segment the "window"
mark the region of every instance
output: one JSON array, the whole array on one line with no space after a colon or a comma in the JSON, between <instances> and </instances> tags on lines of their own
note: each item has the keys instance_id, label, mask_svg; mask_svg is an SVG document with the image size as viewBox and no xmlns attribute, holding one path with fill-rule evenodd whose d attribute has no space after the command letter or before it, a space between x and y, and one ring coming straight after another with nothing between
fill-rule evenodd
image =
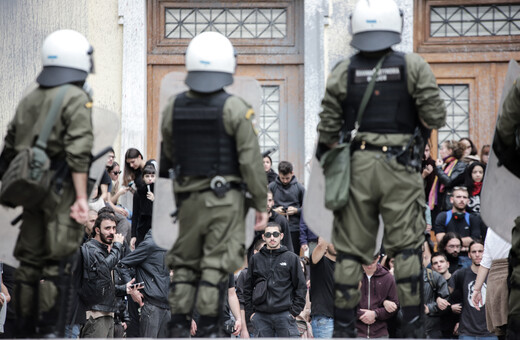
<instances>
[{"instance_id":1,"label":"window","mask_svg":"<svg viewBox=\"0 0 520 340\"><path fill-rule=\"evenodd\" d=\"M459 85L439 85L441 97L445 102L447 110L446 125L438 131L438 145L447 140L458 140L464 137L469 137L469 85L465 84L461 84Z\"/></svg>"},{"instance_id":2,"label":"window","mask_svg":"<svg viewBox=\"0 0 520 340\"><path fill-rule=\"evenodd\" d=\"M230 38L241 39L279 39L284 38L287 34L287 8L281 8L169 8L165 8L165 38L176 39L190 39L200 33L207 31L216 31Z\"/></svg>"},{"instance_id":3,"label":"window","mask_svg":"<svg viewBox=\"0 0 520 340\"><path fill-rule=\"evenodd\" d=\"M270 155L273 162L273 169L276 169L275 164L277 165L279 161L280 133L280 121L279 117L280 103L280 88L276 85L267 85L262 87L262 94L261 111L258 118L259 132L258 137L261 150L263 152L273 148L278 150Z\"/></svg>"},{"instance_id":4,"label":"window","mask_svg":"<svg viewBox=\"0 0 520 340\"><path fill-rule=\"evenodd\" d=\"M434 6L430 7L430 37L475 37L505 35L520 35L520 5L478 5L456 6Z\"/></svg>"}]
</instances>

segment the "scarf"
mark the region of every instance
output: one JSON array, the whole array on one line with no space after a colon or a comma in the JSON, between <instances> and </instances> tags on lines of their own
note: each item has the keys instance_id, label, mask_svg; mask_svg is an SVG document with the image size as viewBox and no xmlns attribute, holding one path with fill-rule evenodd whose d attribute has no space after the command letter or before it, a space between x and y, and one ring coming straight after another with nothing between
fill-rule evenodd
<instances>
[{"instance_id":1,"label":"scarf","mask_svg":"<svg viewBox=\"0 0 520 340\"><path fill-rule=\"evenodd\" d=\"M433 183L429 194L428 201L428 205L431 211L438 203L438 194L444 192L445 188L444 184L441 183L439 187L439 180L438 176L436 176ZM452 171L454 167L458 162L456 158L452 156L448 156L445 160L446 165L443 171L447 176L451 176Z\"/></svg>"},{"instance_id":2,"label":"scarf","mask_svg":"<svg viewBox=\"0 0 520 340\"><path fill-rule=\"evenodd\" d=\"M483 183L482 181L480 182L473 182L473 189L471 195L471 196L475 196L479 194L480 194L482 187Z\"/></svg>"}]
</instances>

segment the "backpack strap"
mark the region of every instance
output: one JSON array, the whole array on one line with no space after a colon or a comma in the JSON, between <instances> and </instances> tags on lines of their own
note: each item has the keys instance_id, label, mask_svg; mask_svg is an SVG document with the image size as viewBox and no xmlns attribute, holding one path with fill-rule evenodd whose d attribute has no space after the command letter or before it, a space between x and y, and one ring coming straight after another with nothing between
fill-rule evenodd
<instances>
[{"instance_id":1,"label":"backpack strap","mask_svg":"<svg viewBox=\"0 0 520 340\"><path fill-rule=\"evenodd\" d=\"M450 221L451 221L453 213L452 214L452 210L448 210L446 213L445 227L446 226L447 226Z\"/></svg>"},{"instance_id":2,"label":"backpack strap","mask_svg":"<svg viewBox=\"0 0 520 340\"><path fill-rule=\"evenodd\" d=\"M35 146L39 147L40 149L45 150L47 146L47 141L54 126L57 118L59 109L63 101L65 95L71 85L67 84L61 86L55 98L54 98L41 131L35 144Z\"/></svg>"},{"instance_id":3,"label":"backpack strap","mask_svg":"<svg viewBox=\"0 0 520 340\"><path fill-rule=\"evenodd\" d=\"M465 212L465 219L468 226L470 226L470 214L467 212Z\"/></svg>"},{"instance_id":4,"label":"backpack strap","mask_svg":"<svg viewBox=\"0 0 520 340\"><path fill-rule=\"evenodd\" d=\"M446 213L445 227L446 226L447 226L450 221L451 221L453 214L452 210L448 210ZM468 226L470 226L470 214L467 212L465 212L465 220Z\"/></svg>"}]
</instances>

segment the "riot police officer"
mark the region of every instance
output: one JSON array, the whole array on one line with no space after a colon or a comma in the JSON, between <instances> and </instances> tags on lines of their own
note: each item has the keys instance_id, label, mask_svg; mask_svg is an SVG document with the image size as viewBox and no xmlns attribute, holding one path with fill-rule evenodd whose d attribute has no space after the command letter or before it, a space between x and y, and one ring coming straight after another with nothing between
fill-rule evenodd
<instances>
[{"instance_id":1,"label":"riot police officer","mask_svg":"<svg viewBox=\"0 0 520 340\"><path fill-rule=\"evenodd\" d=\"M42 48L43 69L36 80L39 86L23 98L19 104L15 116L9 125L2 154L0 158L0 171L2 175L17 153L33 144L41 130L52 103L64 85L69 85L58 108L58 117L47 142L46 153L50 159L54 181L50 191L40 204L30 208L25 208L22 216L23 220L14 253L20 264L16 272L15 300L17 312L17 337L34 336L37 331L40 337L55 335L63 337L67 307L66 299L70 297L72 259L83 237L83 224L88 216L87 193L87 179L93 141L91 114L92 101L88 92L83 89L87 75L93 71L92 46L82 34L71 30L59 30L49 35L44 41Z\"/></svg>"},{"instance_id":2,"label":"riot police officer","mask_svg":"<svg viewBox=\"0 0 520 340\"><path fill-rule=\"evenodd\" d=\"M267 184L254 125L254 111L243 99L227 94L223 88L232 83L236 64L235 51L230 41L224 36L215 32L206 32L196 36L190 43L186 53L186 67L188 72L185 82L191 90L171 98L163 112L160 175L165 177L169 171L175 175L174 189L178 206L179 237L167 256L167 262L174 271L173 283L169 298L172 316L170 337L189 337L190 319L194 306L200 315L197 327L197 336L210 337L218 333L220 306L227 293L227 275L240 267L244 257L244 242L245 190L252 194L251 204L256 211L256 228L265 227L267 221L266 206Z\"/></svg>"},{"instance_id":3,"label":"riot police officer","mask_svg":"<svg viewBox=\"0 0 520 340\"><path fill-rule=\"evenodd\" d=\"M520 177L520 142L518 137L520 134L520 77L515 80L512 87L509 91L504 101L502 108L502 113L497 122L495 135L493 143L493 152L497 155L499 165L504 165L510 173L516 176L517 182ZM509 262L511 270L508 321L506 339L517 339L520 332L520 215L515 219L515 225L512 230L511 249L509 257ZM518 197L518 192L516 191L509 195L502 193L502 197L493 198L500 200L506 200L516 202L512 197ZM495 161L494 157L489 161Z\"/></svg>"},{"instance_id":4,"label":"riot police officer","mask_svg":"<svg viewBox=\"0 0 520 340\"><path fill-rule=\"evenodd\" d=\"M343 208L334 212L335 216L332 239L338 253L335 275L336 292L335 296L334 337L355 337L356 306L360 298L358 287L362 274L361 263L370 264L375 252L375 238L379 227L378 215L384 220L384 246L390 257L395 257L395 276L405 324L405 337L414 337L414 329L420 330L418 319L422 309L420 287L422 278L420 253L425 225L423 183L418 169L428 129L441 128L445 123L446 109L436 84L436 80L428 64L417 54L405 54L393 51L391 46L400 42L403 24L402 13L393 0L359 0L351 17L352 40L350 44L360 52L336 65L329 76L320 114L318 156L337 145L341 134L348 138L352 137L351 180L348 204ZM373 75L378 78L358 127L356 123L360 103ZM384 57L379 74L372 74L377 64Z\"/></svg>"}]
</instances>

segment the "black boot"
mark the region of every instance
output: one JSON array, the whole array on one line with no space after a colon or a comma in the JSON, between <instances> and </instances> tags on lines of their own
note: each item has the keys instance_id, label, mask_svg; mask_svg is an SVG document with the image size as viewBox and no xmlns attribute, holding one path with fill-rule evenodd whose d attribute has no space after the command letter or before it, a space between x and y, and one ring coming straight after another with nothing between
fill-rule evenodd
<instances>
[{"instance_id":1,"label":"black boot","mask_svg":"<svg viewBox=\"0 0 520 340\"><path fill-rule=\"evenodd\" d=\"M356 314L354 309L343 309L335 308L334 313L334 323L333 338L357 338L356 323Z\"/></svg>"},{"instance_id":2,"label":"black boot","mask_svg":"<svg viewBox=\"0 0 520 340\"><path fill-rule=\"evenodd\" d=\"M40 283L40 295L44 294L48 294L52 285L57 289L57 295L53 305L49 310L43 311L39 309L38 330L40 338L64 338L65 334L65 326L72 323L72 312L79 299L76 286L79 282L74 283L73 274L78 269L79 259L79 250L73 255L65 258L58 262L58 276L46 277L44 281Z\"/></svg>"},{"instance_id":3,"label":"black boot","mask_svg":"<svg viewBox=\"0 0 520 340\"><path fill-rule=\"evenodd\" d=\"M201 315L197 327L197 331L195 337L202 338L217 338L221 336L220 332L219 321L218 323L219 317L213 317Z\"/></svg>"},{"instance_id":4,"label":"black boot","mask_svg":"<svg viewBox=\"0 0 520 340\"><path fill-rule=\"evenodd\" d=\"M191 318L186 314L172 314L171 319L169 323L169 338L190 338Z\"/></svg>"},{"instance_id":5,"label":"black boot","mask_svg":"<svg viewBox=\"0 0 520 340\"><path fill-rule=\"evenodd\" d=\"M520 337L520 320L514 318L509 315L508 320L506 338L506 340L518 340Z\"/></svg>"},{"instance_id":6,"label":"black boot","mask_svg":"<svg viewBox=\"0 0 520 340\"><path fill-rule=\"evenodd\" d=\"M14 299L16 313L17 317L15 323L15 338L37 338L36 324L38 307L38 282L15 282L15 288ZM24 303L30 304L30 310L33 312L29 315L23 315ZM32 298L30 301L21 299L23 294L26 300L30 293L32 290Z\"/></svg>"}]
</instances>

